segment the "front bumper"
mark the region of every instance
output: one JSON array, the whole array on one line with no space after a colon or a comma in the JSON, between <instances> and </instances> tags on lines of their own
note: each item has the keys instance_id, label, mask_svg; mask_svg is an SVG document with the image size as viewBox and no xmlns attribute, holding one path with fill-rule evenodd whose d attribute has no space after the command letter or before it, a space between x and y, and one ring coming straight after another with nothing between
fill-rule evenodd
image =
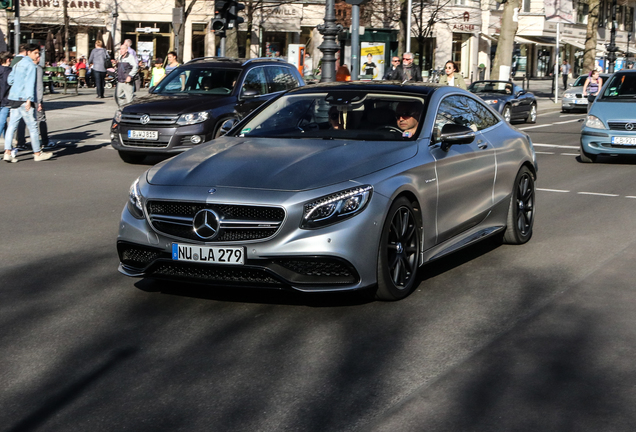
<instances>
[{"instance_id":1,"label":"front bumper","mask_svg":"<svg viewBox=\"0 0 636 432\"><path fill-rule=\"evenodd\" d=\"M167 153L172 154L179 153L194 147L212 139L212 132L208 122L185 126L172 125L170 126L143 126L136 124L131 124L117 123L113 122L111 126L111 145L117 150L130 152L153 153ZM158 140L152 140L128 139L128 130L143 131L154 131L158 132ZM194 139L199 143L193 143L193 137L199 137Z\"/></svg>"},{"instance_id":2,"label":"front bumper","mask_svg":"<svg viewBox=\"0 0 636 432\"><path fill-rule=\"evenodd\" d=\"M636 138L636 132L629 133L611 130L593 129L583 127L581 134L580 142L582 148L586 153L596 155L636 155L636 145L612 144L612 137L619 137Z\"/></svg>"},{"instance_id":3,"label":"front bumper","mask_svg":"<svg viewBox=\"0 0 636 432\"><path fill-rule=\"evenodd\" d=\"M269 239L253 241L206 243L174 238L154 231L146 219L135 219L125 207L122 213L117 244L120 261L119 271L130 277L146 277L202 283L210 285L265 287L311 292L357 290L376 284L378 248L384 219L389 202L387 198L379 194L374 194L366 208L359 214L335 224L317 229L299 229L302 212L302 204L325 194L314 191L297 193L275 192L262 200L271 199L267 202L255 202L254 196L241 196L242 191L232 191L233 203L269 204L278 203L285 207L286 216L277 233ZM243 246L245 250L245 265L200 264L195 262L172 261L172 242L184 244L224 246ZM208 188L201 188L201 196L207 195ZM224 191L219 188L218 195L224 195Z\"/></svg>"},{"instance_id":4,"label":"front bumper","mask_svg":"<svg viewBox=\"0 0 636 432\"><path fill-rule=\"evenodd\" d=\"M587 98L583 98L569 97L565 96L562 100L562 109L587 109L588 103Z\"/></svg>"}]
</instances>

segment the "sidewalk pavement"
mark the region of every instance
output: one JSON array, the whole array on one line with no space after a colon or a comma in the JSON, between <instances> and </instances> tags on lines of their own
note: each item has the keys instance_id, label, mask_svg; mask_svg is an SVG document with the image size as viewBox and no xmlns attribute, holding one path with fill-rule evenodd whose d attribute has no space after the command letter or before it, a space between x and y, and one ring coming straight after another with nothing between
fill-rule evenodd
<instances>
[{"instance_id":1,"label":"sidewalk pavement","mask_svg":"<svg viewBox=\"0 0 636 432\"><path fill-rule=\"evenodd\" d=\"M553 92L553 87L554 83L553 79L532 79L524 82L522 79L517 78L513 80L515 84L523 87L530 92L534 94L537 100L537 104L538 112L552 112L561 110L561 101L564 91L562 88L562 82L559 81L558 99L556 104L555 102ZM574 82L574 80L570 80L570 82Z\"/></svg>"}]
</instances>

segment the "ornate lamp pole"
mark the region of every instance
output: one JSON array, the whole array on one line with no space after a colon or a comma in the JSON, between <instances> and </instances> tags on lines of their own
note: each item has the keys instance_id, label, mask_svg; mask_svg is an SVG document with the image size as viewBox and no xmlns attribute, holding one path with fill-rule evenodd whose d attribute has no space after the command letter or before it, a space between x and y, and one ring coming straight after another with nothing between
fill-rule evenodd
<instances>
[{"instance_id":1,"label":"ornate lamp pole","mask_svg":"<svg viewBox=\"0 0 636 432\"><path fill-rule=\"evenodd\" d=\"M334 82L336 74L335 69L335 63L336 59L335 54L340 48L335 39L342 29L341 24L336 24L335 9L335 4L334 0L326 0L326 9L324 21L326 23L317 26L319 33L323 35L323 43L317 48L323 53L322 64L321 82Z\"/></svg>"},{"instance_id":2,"label":"ornate lamp pole","mask_svg":"<svg viewBox=\"0 0 636 432\"><path fill-rule=\"evenodd\" d=\"M611 11L612 17L612 27L610 33L610 43L607 47L608 53L607 57L609 64L609 74L614 73L616 57L616 52L619 50L615 43L616 37L616 31L617 23L616 18L617 0L613 0L612 5Z\"/></svg>"}]
</instances>

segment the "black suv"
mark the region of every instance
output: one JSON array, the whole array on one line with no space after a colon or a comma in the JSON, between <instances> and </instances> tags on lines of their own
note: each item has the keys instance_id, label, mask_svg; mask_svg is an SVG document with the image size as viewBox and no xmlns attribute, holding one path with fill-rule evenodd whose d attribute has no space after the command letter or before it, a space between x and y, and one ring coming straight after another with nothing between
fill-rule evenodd
<instances>
[{"instance_id":1,"label":"black suv","mask_svg":"<svg viewBox=\"0 0 636 432\"><path fill-rule=\"evenodd\" d=\"M229 120L239 120L267 101L285 91L305 84L298 70L292 65L281 59L269 58L248 59L214 58L202 58L193 60L179 67L165 77L157 86L150 89L149 94L118 110L113 120L111 131L111 144L119 153L122 160L129 163L140 163L148 154L164 153L169 154L178 153L221 135L221 126Z\"/></svg>"}]
</instances>

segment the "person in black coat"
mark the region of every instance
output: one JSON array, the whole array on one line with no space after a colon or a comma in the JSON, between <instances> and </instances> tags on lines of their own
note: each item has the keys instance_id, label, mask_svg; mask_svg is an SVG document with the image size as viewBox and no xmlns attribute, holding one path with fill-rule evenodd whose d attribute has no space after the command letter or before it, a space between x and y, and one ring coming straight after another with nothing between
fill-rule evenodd
<instances>
[{"instance_id":1,"label":"person in black coat","mask_svg":"<svg viewBox=\"0 0 636 432\"><path fill-rule=\"evenodd\" d=\"M423 81L421 72L418 66L413 63L413 53L407 52L403 54L402 61L403 59L402 68L401 81L421 82Z\"/></svg>"},{"instance_id":2,"label":"person in black coat","mask_svg":"<svg viewBox=\"0 0 636 432\"><path fill-rule=\"evenodd\" d=\"M4 134L10 109L8 97L10 86L7 81L11 70L10 64L14 56L8 51L3 52L0 52L0 135Z\"/></svg>"},{"instance_id":3,"label":"person in black coat","mask_svg":"<svg viewBox=\"0 0 636 432\"><path fill-rule=\"evenodd\" d=\"M384 75L383 80L399 80L402 75L402 68L400 64L400 57L394 56L391 61L391 66L387 70Z\"/></svg>"}]
</instances>

